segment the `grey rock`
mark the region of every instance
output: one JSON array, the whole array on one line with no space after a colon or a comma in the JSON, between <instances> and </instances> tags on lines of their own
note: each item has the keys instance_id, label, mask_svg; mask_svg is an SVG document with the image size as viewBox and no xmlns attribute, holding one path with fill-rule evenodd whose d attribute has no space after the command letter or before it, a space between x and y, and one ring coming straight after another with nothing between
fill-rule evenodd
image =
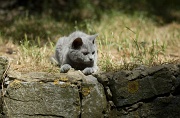
<instances>
[{"instance_id":1,"label":"grey rock","mask_svg":"<svg viewBox=\"0 0 180 118\"><path fill-rule=\"evenodd\" d=\"M154 100L153 101L146 104L142 104L144 105L139 109L138 110L139 114L143 117L161 117L176 118L180 116L180 104L179 100L180 102L180 97L178 96L174 97L176 96L171 96L169 97L159 97Z\"/></svg>"},{"instance_id":2,"label":"grey rock","mask_svg":"<svg viewBox=\"0 0 180 118\"><path fill-rule=\"evenodd\" d=\"M98 72L100 73L96 73L92 75L97 78L99 82L105 86L107 86L108 83L109 85L109 78L112 78L113 76L113 72L108 73L106 72Z\"/></svg>"},{"instance_id":3,"label":"grey rock","mask_svg":"<svg viewBox=\"0 0 180 118\"><path fill-rule=\"evenodd\" d=\"M5 95L3 97L4 101L3 112L7 117L20 118L47 118L54 118L59 117L72 118L76 118L80 116L81 108L81 102L79 88L81 82L84 78L85 76L81 73L78 71L71 71L67 74L61 73L55 73L37 72L23 73L11 71L9 73L8 71L8 76L11 81L11 83L7 86Z\"/></svg>"},{"instance_id":4,"label":"grey rock","mask_svg":"<svg viewBox=\"0 0 180 118\"><path fill-rule=\"evenodd\" d=\"M85 78L85 74L84 76L81 71L76 71L70 70L67 74L65 73L55 73L39 72L35 72L23 73L15 71L10 71L8 72L8 76L10 80L14 80L16 79L21 81L34 82L51 82L57 79L59 79L61 81L68 81L74 83L78 82L76 81L81 81Z\"/></svg>"},{"instance_id":5,"label":"grey rock","mask_svg":"<svg viewBox=\"0 0 180 118\"><path fill-rule=\"evenodd\" d=\"M11 80L10 84L7 87L3 99L4 103L3 108L3 112L7 117L20 118L42 118L46 117L49 118L54 118L58 117L73 118L81 117L83 118L91 116L92 117L104 117L105 113L107 109L107 102L106 97L103 86L98 82L96 78L91 75L86 76L80 71L73 71L73 70L66 73L55 73L55 74L43 72L33 72L27 73L13 72L8 72L9 79Z\"/></svg>"},{"instance_id":6,"label":"grey rock","mask_svg":"<svg viewBox=\"0 0 180 118\"><path fill-rule=\"evenodd\" d=\"M125 109L114 110L111 114L115 115L111 118L179 118L180 114L180 96L166 96L164 97L157 97L156 99L152 99L152 100L146 103L141 104L138 108L133 110L129 111Z\"/></svg>"},{"instance_id":7,"label":"grey rock","mask_svg":"<svg viewBox=\"0 0 180 118\"><path fill-rule=\"evenodd\" d=\"M86 79L86 83L83 83L82 86L82 110L81 117L84 118L104 118L105 113L107 109L105 108L107 108L107 104L106 95L105 95L103 86L98 82L96 78L90 75L85 78Z\"/></svg>"},{"instance_id":8,"label":"grey rock","mask_svg":"<svg viewBox=\"0 0 180 118\"><path fill-rule=\"evenodd\" d=\"M8 87L6 91L6 93L4 97L4 102L5 104L3 110L4 110L4 114L9 117L20 117L27 118L31 116L32 117L53 117L51 118L62 117L75 118L79 117L80 113L80 101L78 87L74 85L73 87L69 84L65 83L47 82L49 83L37 82L24 82L16 80L15 79ZM63 85L63 84L67 84L68 85Z\"/></svg>"},{"instance_id":9,"label":"grey rock","mask_svg":"<svg viewBox=\"0 0 180 118\"><path fill-rule=\"evenodd\" d=\"M0 56L0 83L1 83L3 78L2 78L5 71L6 71L8 64L8 59L6 57Z\"/></svg>"},{"instance_id":10,"label":"grey rock","mask_svg":"<svg viewBox=\"0 0 180 118\"><path fill-rule=\"evenodd\" d=\"M8 63L8 59L6 57L0 56L0 85L3 85L3 82L5 79L6 74L4 73L7 71ZM3 89L1 88L2 86L0 88L0 117L3 117L1 113L3 112L3 101L2 97Z\"/></svg>"},{"instance_id":11,"label":"grey rock","mask_svg":"<svg viewBox=\"0 0 180 118\"><path fill-rule=\"evenodd\" d=\"M141 71L136 69L131 72L127 71L121 71L113 73L112 79L111 77L110 79L109 77L107 86L109 87L112 93L113 102L114 102L117 107L128 106L126 105L131 105L140 101L148 99L166 94L170 94L173 90L174 87L177 94L177 89L175 88L179 88L179 76L177 76L179 73L179 68L175 65L168 64L170 65L166 65L149 68L142 70Z\"/></svg>"}]
</instances>

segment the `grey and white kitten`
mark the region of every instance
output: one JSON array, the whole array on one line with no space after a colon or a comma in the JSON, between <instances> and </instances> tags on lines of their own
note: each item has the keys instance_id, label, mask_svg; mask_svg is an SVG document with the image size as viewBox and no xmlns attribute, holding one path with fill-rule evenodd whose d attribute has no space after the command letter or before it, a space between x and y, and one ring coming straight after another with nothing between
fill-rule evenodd
<instances>
[{"instance_id":1,"label":"grey and white kitten","mask_svg":"<svg viewBox=\"0 0 180 118\"><path fill-rule=\"evenodd\" d=\"M95 41L96 36L97 38L97 34L93 35L88 35L80 31L75 31L67 37L63 37L59 39L56 45L55 52L55 59L60 67L60 72L64 73L68 71L71 68L73 68L77 70L82 70L82 72L86 75L91 74L97 71L98 70L97 63L97 47Z\"/></svg>"}]
</instances>

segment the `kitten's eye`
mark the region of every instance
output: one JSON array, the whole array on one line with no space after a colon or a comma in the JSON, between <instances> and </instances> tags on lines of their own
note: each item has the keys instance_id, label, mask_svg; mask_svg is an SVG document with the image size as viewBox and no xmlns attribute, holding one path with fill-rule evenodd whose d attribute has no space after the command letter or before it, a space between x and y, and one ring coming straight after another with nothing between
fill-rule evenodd
<instances>
[{"instance_id":1,"label":"kitten's eye","mask_svg":"<svg viewBox=\"0 0 180 118\"><path fill-rule=\"evenodd\" d=\"M94 51L91 53L94 54L96 52Z\"/></svg>"},{"instance_id":2,"label":"kitten's eye","mask_svg":"<svg viewBox=\"0 0 180 118\"><path fill-rule=\"evenodd\" d=\"M87 55L89 53L87 52L83 52L83 55Z\"/></svg>"}]
</instances>

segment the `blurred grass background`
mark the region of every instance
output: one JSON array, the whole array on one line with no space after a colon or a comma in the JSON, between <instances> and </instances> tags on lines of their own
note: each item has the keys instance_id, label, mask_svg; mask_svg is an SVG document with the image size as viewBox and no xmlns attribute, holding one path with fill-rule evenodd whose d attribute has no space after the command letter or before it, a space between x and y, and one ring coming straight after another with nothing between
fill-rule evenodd
<instances>
[{"instance_id":1,"label":"blurred grass background","mask_svg":"<svg viewBox=\"0 0 180 118\"><path fill-rule=\"evenodd\" d=\"M8 0L4 1L0 1L0 55L4 55L10 57L12 61L11 65L13 70L24 71L46 71L55 72L59 69L50 64L49 58L53 53L55 44L59 37L67 35L76 30L81 30L89 34L99 33L99 37L96 39L99 46L99 65L101 69L105 71L121 69L131 69L142 64L144 65L151 66L159 64L176 62L179 60L180 54L179 48L180 48L180 0L150 0L152 1L144 0L107 0L103 1L97 0L52 0L39 0L35 1L31 0Z\"/></svg>"}]
</instances>

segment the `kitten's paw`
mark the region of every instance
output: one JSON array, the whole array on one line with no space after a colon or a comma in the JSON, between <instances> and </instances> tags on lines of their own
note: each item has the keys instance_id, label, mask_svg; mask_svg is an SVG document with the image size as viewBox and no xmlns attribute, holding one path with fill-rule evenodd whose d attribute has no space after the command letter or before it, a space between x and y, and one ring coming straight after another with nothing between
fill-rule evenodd
<instances>
[{"instance_id":1,"label":"kitten's paw","mask_svg":"<svg viewBox=\"0 0 180 118\"><path fill-rule=\"evenodd\" d=\"M90 74L94 73L94 69L92 68L85 68L82 72L86 75L90 75Z\"/></svg>"},{"instance_id":2,"label":"kitten's paw","mask_svg":"<svg viewBox=\"0 0 180 118\"><path fill-rule=\"evenodd\" d=\"M61 66L60 71L61 73L65 73L69 71L71 67L69 64L65 64Z\"/></svg>"}]
</instances>

